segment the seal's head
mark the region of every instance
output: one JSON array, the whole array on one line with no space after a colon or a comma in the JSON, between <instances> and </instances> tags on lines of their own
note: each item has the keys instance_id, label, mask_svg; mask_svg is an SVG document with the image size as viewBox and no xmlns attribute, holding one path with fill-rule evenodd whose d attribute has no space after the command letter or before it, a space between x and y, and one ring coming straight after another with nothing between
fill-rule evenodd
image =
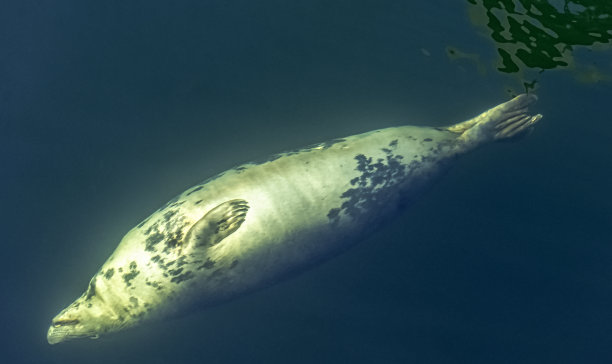
<instances>
[{"instance_id":1,"label":"seal's head","mask_svg":"<svg viewBox=\"0 0 612 364\"><path fill-rule=\"evenodd\" d=\"M47 334L47 339L50 344L56 344L62 342L80 338L86 338L97 339L100 335L118 330L117 320L113 312L103 298L96 289L96 276L90 283L87 291L70 305L53 318L52 322Z\"/></svg>"}]
</instances>

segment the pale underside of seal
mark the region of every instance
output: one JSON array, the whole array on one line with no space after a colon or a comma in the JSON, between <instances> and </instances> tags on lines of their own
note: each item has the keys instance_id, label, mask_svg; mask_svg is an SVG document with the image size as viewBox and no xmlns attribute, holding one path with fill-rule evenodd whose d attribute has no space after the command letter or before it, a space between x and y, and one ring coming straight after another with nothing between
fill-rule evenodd
<instances>
[{"instance_id":1,"label":"pale underside of seal","mask_svg":"<svg viewBox=\"0 0 612 364\"><path fill-rule=\"evenodd\" d=\"M537 99L532 95L521 95L467 121L442 128L406 126L383 129L344 138L273 156L265 161L246 164L220 174L189 189L172 200L126 234L115 251L91 280L85 293L54 318L47 337L50 344L84 337L94 338L152 320L182 315L195 309L220 303L289 277L350 247L406 206L459 155L488 142L516 137L525 134L542 117L528 115L527 107Z\"/></svg>"}]
</instances>

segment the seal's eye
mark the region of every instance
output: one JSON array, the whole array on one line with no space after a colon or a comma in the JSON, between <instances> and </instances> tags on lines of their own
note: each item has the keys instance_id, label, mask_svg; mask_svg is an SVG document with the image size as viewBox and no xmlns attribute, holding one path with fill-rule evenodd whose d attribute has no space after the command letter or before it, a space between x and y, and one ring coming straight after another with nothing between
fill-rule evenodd
<instances>
[{"instance_id":1,"label":"seal's eye","mask_svg":"<svg viewBox=\"0 0 612 364\"><path fill-rule=\"evenodd\" d=\"M58 320L52 323L54 327L69 326L75 325L79 323L79 320L77 319L67 319L63 320Z\"/></svg>"}]
</instances>

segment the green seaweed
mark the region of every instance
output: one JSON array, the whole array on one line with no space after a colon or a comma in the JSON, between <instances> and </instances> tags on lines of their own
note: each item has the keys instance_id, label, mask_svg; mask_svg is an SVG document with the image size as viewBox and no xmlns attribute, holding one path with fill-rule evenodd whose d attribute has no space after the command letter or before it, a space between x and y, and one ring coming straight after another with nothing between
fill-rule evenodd
<instances>
[{"instance_id":1,"label":"green seaweed","mask_svg":"<svg viewBox=\"0 0 612 364\"><path fill-rule=\"evenodd\" d=\"M584 82L595 82L611 78L592 65L577 67L573 54L577 47L585 47L591 50L597 50L608 47L612 39L612 1L604 0L467 0L471 22L485 31L495 44L499 58L497 68L500 72L518 74L526 90L535 88L537 82L534 76L527 82L525 75L529 71L541 72L553 69L568 69L575 73L576 78Z\"/></svg>"}]
</instances>

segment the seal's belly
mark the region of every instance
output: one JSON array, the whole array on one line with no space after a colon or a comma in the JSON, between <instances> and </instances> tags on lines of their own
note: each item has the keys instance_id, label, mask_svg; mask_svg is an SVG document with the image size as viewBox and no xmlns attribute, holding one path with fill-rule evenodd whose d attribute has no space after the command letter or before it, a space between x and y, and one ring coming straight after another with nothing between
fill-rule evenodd
<instances>
[{"instance_id":1,"label":"seal's belly","mask_svg":"<svg viewBox=\"0 0 612 364\"><path fill-rule=\"evenodd\" d=\"M105 266L125 266L135 256L141 256L143 261L136 264L147 267L150 279L179 296L202 303L215 303L284 278L335 254L354 244L363 234L375 229L383 219L396 209L402 193L416 193L422 183L438 170L440 162L451 145L448 133L428 128L404 127L379 130L277 156L262 164L247 164L228 171L181 194L129 233ZM168 264L181 258L163 246L166 242L183 239L194 223L215 206L234 199L246 200L249 206L248 215L238 230L225 238L222 243L209 247L204 255L188 258L182 270ZM192 274L179 285L171 283L189 270ZM198 294L180 294L187 287Z\"/></svg>"}]
</instances>

